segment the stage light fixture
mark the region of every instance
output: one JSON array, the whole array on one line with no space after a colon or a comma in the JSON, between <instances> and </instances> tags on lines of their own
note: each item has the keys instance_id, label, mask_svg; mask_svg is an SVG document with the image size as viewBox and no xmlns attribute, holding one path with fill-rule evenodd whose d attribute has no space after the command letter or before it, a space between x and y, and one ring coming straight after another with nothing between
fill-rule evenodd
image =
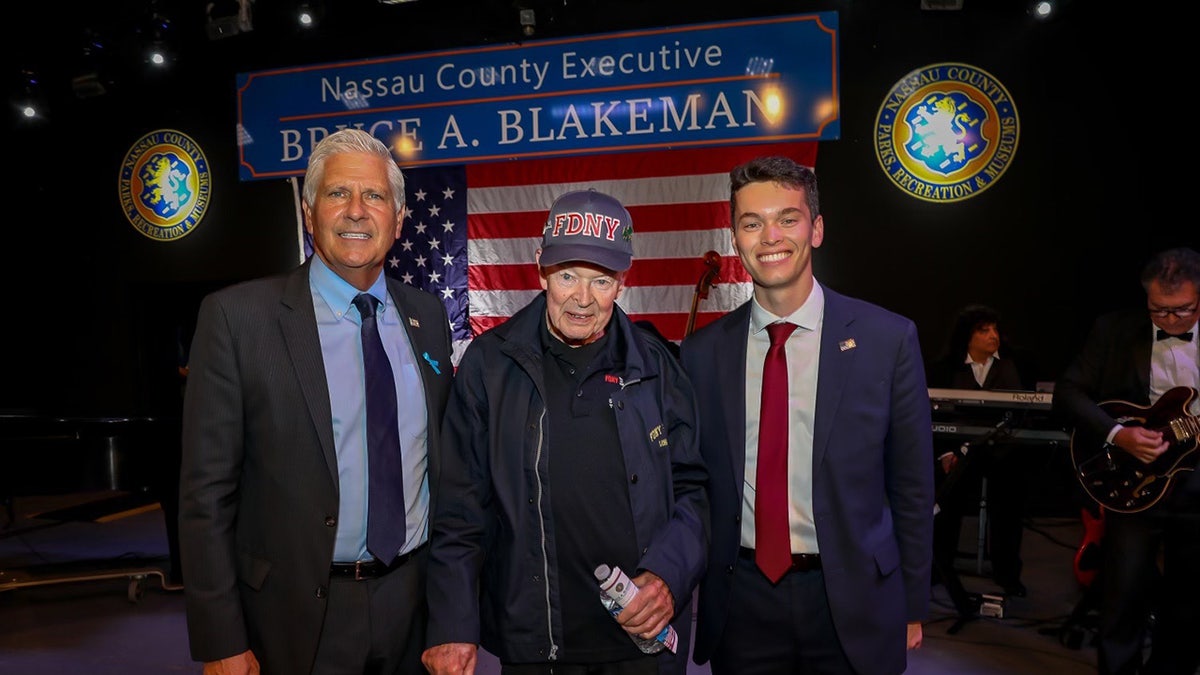
<instances>
[{"instance_id":1,"label":"stage light fixture","mask_svg":"<svg viewBox=\"0 0 1200 675\"><path fill-rule=\"evenodd\" d=\"M107 90L97 72L87 72L72 78L72 90L77 97L82 99L98 97L107 93Z\"/></svg>"},{"instance_id":2,"label":"stage light fixture","mask_svg":"<svg viewBox=\"0 0 1200 675\"><path fill-rule=\"evenodd\" d=\"M173 59L170 51L166 43L159 40L152 42L147 51L146 61L151 65L157 67L164 67Z\"/></svg>"},{"instance_id":3,"label":"stage light fixture","mask_svg":"<svg viewBox=\"0 0 1200 675\"><path fill-rule=\"evenodd\" d=\"M536 28L536 15L534 9L520 9L519 14L519 19L523 34L527 37L531 37L535 34Z\"/></svg>"},{"instance_id":4,"label":"stage light fixture","mask_svg":"<svg viewBox=\"0 0 1200 675\"><path fill-rule=\"evenodd\" d=\"M14 107L18 115L25 123L29 123L42 120L47 113L48 104L41 86L37 72L23 68L20 73L19 91L10 98L10 102Z\"/></svg>"},{"instance_id":5,"label":"stage light fixture","mask_svg":"<svg viewBox=\"0 0 1200 675\"><path fill-rule=\"evenodd\" d=\"M206 11L208 19L207 32L210 40L217 40L253 30L252 13L251 8L252 0L216 0L207 4Z\"/></svg>"},{"instance_id":6,"label":"stage light fixture","mask_svg":"<svg viewBox=\"0 0 1200 675\"><path fill-rule=\"evenodd\" d=\"M304 2L299 5L296 16L298 24L302 29L307 30L311 29L320 24L324 14L324 8L323 3L316 1Z\"/></svg>"},{"instance_id":7,"label":"stage light fixture","mask_svg":"<svg viewBox=\"0 0 1200 675\"><path fill-rule=\"evenodd\" d=\"M150 40L146 52L146 62L155 67L162 68L175 60L175 46L172 34L172 23L169 18L155 11L151 16L148 24L143 33Z\"/></svg>"},{"instance_id":8,"label":"stage light fixture","mask_svg":"<svg viewBox=\"0 0 1200 675\"><path fill-rule=\"evenodd\" d=\"M98 97L106 94L107 90L104 79L101 74L105 69L107 63L106 56L106 41L98 30L88 27L83 30L83 39L79 54L79 65L74 76L71 81L72 90L78 98L82 99Z\"/></svg>"}]
</instances>

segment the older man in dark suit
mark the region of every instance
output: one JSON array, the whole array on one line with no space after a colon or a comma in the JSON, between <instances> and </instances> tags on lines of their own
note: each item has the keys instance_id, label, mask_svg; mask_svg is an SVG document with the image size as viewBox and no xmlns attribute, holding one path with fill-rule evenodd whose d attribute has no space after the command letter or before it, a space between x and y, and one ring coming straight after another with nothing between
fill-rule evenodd
<instances>
[{"instance_id":1,"label":"older man in dark suit","mask_svg":"<svg viewBox=\"0 0 1200 675\"><path fill-rule=\"evenodd\" d=\"M714 675L839 673L896 674L906 669L906 649L919 647L929 602L934 499L930 407L915 325L903 317L821 286L813 277L812 256L825 235L814 173L785 157L755 159L731 171L732 243L754 283L753 299L683 341L681 356L698 398L702 454L709 468L712 536L708 566L700 587L695 662L709 661ZM777 366L779 351L786 355L784 367Z\"/></svg>"},{"instance_id":2,"label":"older man in dark suit","mask_svg":"<svg viewBox=\"0 0 1200 675\"><path fill-rule=\"evenodd\" d=\"M385 145L365 132L345 129L322 140L312 152L304 186L304 215L316 255L291 273L237 285L210 295L201 305L192 350L183 421L180 527L191 652L208 673L420 673L426 615L424 593L428 516L438 469L439 427L453 376L447 314L437 297L383 276L384 258L401 231L404 211L404 178ZM387 401L389 413L373 415L378 401Z\"/></svg>"},{"instance_id":3,"label":"older man in dark suit","mask_svg":"<svg viewBox=\"0 0 1200 675\"><path fill-rule=\"evenodd\" d=\"M1071 456L1088 468L1093 464L1080 458L1102 457L1106 467L1112 454L1119 466L1148 467L1162 456L1181 469L1166 489L1161 480L1147 480L1156 470L1147 467L1144 478L1135 479L1159 495L1157 501L1141 509L1128 511L1120 504L1104 511L1098 655L1100 674L1194 675L1200 661L1200 471L1181 470L1196 467L1196 433L1200 396L1178 401L1187 408L1160 408L1159 403L1174 405L1175 396L1163 397L1175 387L1200 388L1200 254L1188 247L1161 251L1144 267L1141 277L1148 307L1115 312L1098 318L1078 356L1055 384L1054 406L1074 427ZM1101 404L1120 401L1131 416L1113 414L1114 409ZM1150 657L1143 669L1143 648L1148 634L1152 635ZM1162 420L1176 419L1174 427L1156 428ZM1152 613L1156 618L1152 632L1149 624ZM1131 407L1152 408L1151 414ZM1137 463L1123 463L1131 455ZM1085 438L1091 447L1079 447Z\"/></svg>"}]
</instances>

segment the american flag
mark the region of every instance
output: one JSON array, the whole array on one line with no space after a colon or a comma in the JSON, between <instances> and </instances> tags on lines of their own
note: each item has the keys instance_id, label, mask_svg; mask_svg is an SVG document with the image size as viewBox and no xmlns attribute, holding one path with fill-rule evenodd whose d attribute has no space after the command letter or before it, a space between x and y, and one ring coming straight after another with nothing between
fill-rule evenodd
<instances>
[{"instance_id":1,"label":"american flag","mask_svg":"<svg viewBox=\"0 0 1200 675\"><path fill-rule=\"evenodd\" d=\"M451 324L455 364L471 338L502 322L541 292L534 257L550 205L557 196L571 190L593 188L616 197L629 209L634 224L634 262L618 305L635 320L648 320L667 338L677 342L683 339L694 299L698 301L693 324L698 329L750 298L751 284L732 249L729 236L728 173L733 166L754 157L769 154L786 155L807 166L815 166L817 143L805 142L668 150L425 168L406 169L406 212L402 232L385 265L385 273L438 295L446 305ZM709 250L720 255L719 274L706 299L698 300L699 281L707 269L704 259Z\"/></svg>"}]
</instances>

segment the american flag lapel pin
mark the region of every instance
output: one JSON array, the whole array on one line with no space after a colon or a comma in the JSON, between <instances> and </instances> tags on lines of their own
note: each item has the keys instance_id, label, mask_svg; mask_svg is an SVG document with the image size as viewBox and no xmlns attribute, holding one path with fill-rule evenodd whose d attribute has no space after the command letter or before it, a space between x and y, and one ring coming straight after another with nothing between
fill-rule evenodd
<instances>
[{"instance_id":1,"label":"american flag lapel pin","mask_svg":"<svg viewBox=\"0 0 1200 675\"><path fill-rule=\"evenodd\" d=\"M850 350L856 348L856 341L852 338L839 342L839 348L842 352Z\"/></svg>"},{"instance_id":2,"label":"american flag lapel pin","mask_svg":"<svg viewBox=\"0 0 1200 675\"><path fill-rule=\"evenodd\" d=\"M415 328L419 328L421 326L420 325L419 321L415 318L409 317L409 325Z\"/></svg>"}]
</instances>

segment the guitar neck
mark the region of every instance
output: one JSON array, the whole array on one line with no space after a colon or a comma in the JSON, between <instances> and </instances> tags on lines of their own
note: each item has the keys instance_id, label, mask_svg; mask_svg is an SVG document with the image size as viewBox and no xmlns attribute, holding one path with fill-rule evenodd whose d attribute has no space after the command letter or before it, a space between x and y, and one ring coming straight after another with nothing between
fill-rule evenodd
<instances>
[{"instance_id":1,"label":"guitar neck","mask_svg":"<svg viewBox=\"0 0 1200 675\"><path fill-rule=\"evenodd\" d=\"M699 300L699 294L695 294L692 300L691 306L687 320L684 333L684 337L691 335L694 329Z\"/></svg>"}]
</instances>

